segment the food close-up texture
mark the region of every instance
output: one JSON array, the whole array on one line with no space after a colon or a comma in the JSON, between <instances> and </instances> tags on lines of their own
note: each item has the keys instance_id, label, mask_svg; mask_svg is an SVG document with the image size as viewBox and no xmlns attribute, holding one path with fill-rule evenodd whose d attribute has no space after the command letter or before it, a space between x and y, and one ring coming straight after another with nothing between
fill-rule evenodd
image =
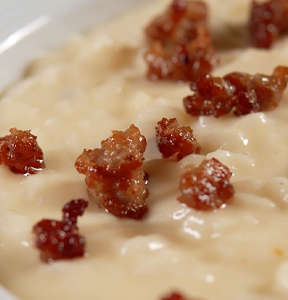
<instances>
[{"instance_id":1,"label":"food close-up texture","mask_svg":"<svg viewBox=\"0 0 288 300\"><path fill-rule=\"evenodd\" d=\"M213 0L201 1L175 0L150 1L84 33L76 33L67 39L60 48L38 57L28 64L21 78L2 91L0 99L0 285L22 300L125 300L288 300L288 235L286 231L288 216L288 92L286 88L288 80L288 1Z\"/></svg>"}]
</instances>

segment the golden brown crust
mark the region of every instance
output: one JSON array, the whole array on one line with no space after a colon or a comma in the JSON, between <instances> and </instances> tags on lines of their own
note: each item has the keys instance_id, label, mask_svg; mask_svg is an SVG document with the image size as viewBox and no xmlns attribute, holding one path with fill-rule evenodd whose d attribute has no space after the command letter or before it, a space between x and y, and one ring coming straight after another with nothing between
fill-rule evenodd
<instances>
[{"instance_id":1,"label":"golden brown crust","mask_svg":"<svg viewBox=\"0 0 288 300\"><path fill-rule=\"evenodd\" d=\"M31 175L36 173L44 168L45 166L43 158L43 153L41 149L37 143L37 137L30 133L30 129L26 131L18 130L15 128L10 128L10 134L0 139L0 164L5 164L14 173L18 173L27 175Z\"/></svg>"},{"instance_id":2,"label":"golden brown crust","mask_svg":"<svg viewBox=\"0 0 288 300\"><path fill-rule=\"evenodd\" d=\"M215 54L212 46L210 34L207 25L207 7L205 3L200 1L173 0L171 4L163 14L155 18L147 27L145 32L148 40L149 48L145 54L145 59L148 65L148 70L147 75L150 80L159 80L164 79L173 80L194 81L198 79L200 75L210 73L218 63L218 58Z\"/></svg>"},{"instance_id":3,"label":"golden brown crust","mask_svg":"<svg viewBox=\"0 0 288 300\"><path fill-rule=\"evenodd\" d=\"M54 260L66 259L70 259L84 256L85 252L85 238L79 234L79 231L77 225L77 220L78 216L82 216L89 202L81 199L76 200L72 200L65 205L62 210L63 214L62 221L44 219L34 225L32 231L35 238L35 247L40 250L40 257L43 262L50 262Z\"/></svg>"},{"instance_id":4,"label":"golden brown crust","mask_svg":"<svg viewBox=\"0 0 288 300\"><path fill-rule=\"evenodd\" d=\"M213 158L209 160L205 160L197 167L190 165L186 166L181 174L179 187L182 194L178 198L179 202L186 204L188 206L197 210L210 210L220 208L224 204L228 203L229 199L234 195L234 189L229 180L232 175L228 167L224 165L216 159Z\"/></svg>"},{"instance_id":5,"label":"golden brown crust","mask_svg":"<svg viewBox=\"0 0 288 300\"><path fill-rule=\"evenodd\" d=\"M250 18L249 23L249 30L251 43L254 47L263 48L270 48L275 41L281 33L287 33L288 29L288 4L287 0L271 0L263 3L256 1L252 1L251 6Z\"/></svg>"},{"instance_id":6,"label":"golden brown crust","mask_svg":"<svg viewBox=\"0 0 288 300\"><path fill-rule=\"evenodd\" d=\"M191 83L191 90L195 92L193 95L184 97L183 102L186 112L194 116L203 115L213 115L215 118L228 113L232 110L235 115L239 116L262 111L270 110L276 108L281 100L288 81L288 67L279 66L273 70L272 76L259 74L253 75L237 72L230 73L222 78L213 76L208 74L203 76L195 83Z\"/></svg>"},{"instance_id":7,"label":"golden brown crust","mask_svg":"<svg viewBox=\"0 0 288 300\"><path fill-rule=\"evenodd\" d=\"M142 167L144 159L143 153L146 147L146 140L135 125L131 125L126 131L113 131L113 135L101 143L101 148L90 150L84 150L82 154L76 159L75 166L78 172L86 176L85 181L88 189L94 198L109 212L119 217L141 219L148 210L145 200L148 196L148 191L146 187L147 177Z\"/></svg>"},{"instance_id":8,"label":"golden brown crust","mask_svg":"<svg viewBox=\"0 0 288 300\"><path fill-rule=\"evenodd\" d=\"M184 126L180 127L176 118L170 119L162 118L162 120L157 123L156 132L156 140L158 149L161 153L163 158L170 158L174 159L178 161L188 155L193 154L199 154L201 149L201 148L196 139L194 138L192 129L189 126L185 127Z\"/></svg>"}]
</instances>

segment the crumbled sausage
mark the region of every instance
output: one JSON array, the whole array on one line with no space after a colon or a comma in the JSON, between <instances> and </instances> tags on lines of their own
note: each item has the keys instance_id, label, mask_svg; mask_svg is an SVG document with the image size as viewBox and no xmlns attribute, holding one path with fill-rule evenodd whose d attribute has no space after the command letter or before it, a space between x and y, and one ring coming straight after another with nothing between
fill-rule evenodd
<instances>
[{"instance_id":1,"label":"crumbled sausage","mask_svg":"<svg viewBox=\"0 0 288 300\"><path fill-rule=\"evenodd\" d=\"M194 298L192 298L194 299L185 297L183 295L177 292L174 292L169 295L161 299L162 300L198 300Z\"/></svg>"},{"instance_id":2,"label":"crumbled sausage","mask_svg":"<svg viewBox=\"0 0 288 300\"><path fill-rule=\"evenodd\" d=\"M227 203L234 194L234 190L233 186L229 181L232 174L227 166L224 165L216 159L213 158L209 160L205 160L197 167L190 165L186 166L181 174L179 187L182 194L178 198L179 201L196 210L208 210L220 208L222 205Z\"/></svg>"},{"instance_id":3,"label":"crumbled sausage","mask_svg":"<svg viewBox=\"0 0 288 300\"><path fill-rule=\"evenodd\" d=\"M82 154L77 158L75 165L78 172L86 176L85 181L89 191L94 198L98 202L109 212L119 217L141 219L148 210L145 200L148 196L148 192L146 185L148 177L142 168L144 158L143 154L146 147L146 140L135 125L131 125L126 131L113 131L113 135L101 143L101 147L93 150L84 150Z\"/></svg>"},{"instance_id":4,"label":"crumbled sausage","mask_svg":"<svg viewBox=\"0 0 288 300\"><path fill-rule=\"evenodd\" d=\"M149 46L149 48L145 54L145 59L148 65L148 71L147 75L150 80L162 80L160 79L191 81L196 81L200 75L210 73L218 64L218 58L213 49L210 35L207 24L207 5L202 1L173 0L172 3L164 13L153 20L146 29L146 34Z\"/></svg>"},{"instance_id":5,"label":"crumbled sausage","mask_svg":"<svg viewBox=\"0 0 288 300\"><path fill-rule=\"evenodd\" d=\"M235 115L239 116L262 111L270 110L277 107L282 98L284 90L286 87L288 79L288 67L278 66L273 72L271 76L259 74L253 75L237 72L230 73L222 78L218 77L214 77L208 74L201 77L197 83L191 83L190 87L194 94L183 99L183 102L186 112L194 116L203 115L213 115L215 118L228 113L232 110Z\"/></svg>"},{"instance_id":6,"label":"crumbled sausage","mask_svg":"<svg viewBox=\"0 0 288 300\"><path fill-rule=\"evenodd\" d=\"M288 4L287 0L271 0L266 2L262 2L252 1L251 8L249 26L250 37L252 45L259 48L270 48L271 46L277 38L279 34L283 33L288 31Z\"/></svg>"},{"instance_id":7,"label":"crumbled sausage","mask_svg":"<svg viewBox=\"0 0 288 300\"><path fill-rule=\"evenodd\" d=\"M39 249L41 254L40 256L42 261L46 262L50 262L54 260L67 259L71 259L77 257L82 257L85 253L85 238L79 234L79 231L77 225L77 217L83 215L84 211L88 204L88 202L81 199L73 200L66 204L62 209L63 215L62 221L44 219L39 222L33 227L33 231L35 238L35 246Z\"/></svg>"},{"instance_id":8,"label":"crumbled sausage","mask_svg":"<svg viewBox=\"0 0 288 300\"><path fill-rule=\"evenodd\" d=\"M196 154L200 153L201 148L197 141L193 136L193 131L189 126L185 127L180 127L176 118L170 119L162 118L162 120L157 123L156 132L156 138L157 146L162 155L163 158L172 158L178 161L190 154Z\"/></svg>"},{"instance_id":9,"label":"crumbled sausage","mask_svg":"<svg viewBox=\"0 0 288 300\"><path fill-rule=\"evenodd\" d=\"M224 79L232 84L235 90L234 93L237 99L235 107L234 114L238 116L256 112L270 110L276 108L281 100L288 81L288 67L279 66L275 68L271 76L257 74L253 76L248 74L237 72L231 73L225 76Z\"/></svg>"},{"instance_id":10,"label":"crumbled sausage","mask_svg":"<svg viewBox=\"0 0 288 300\"><path fill-rule=\"evenodd\" d=\"M29 130L26 131L18 130L15 128L10 128L10 134L0 139L0 164L4 164L9 167L12 172L18 174L32 175L43 169L45 166L43 158L43 153L41 149L36 142L37 138L35 135L31 134Z\"/></svg>"},{"instance_id":11,"label":"crumbled sausage","mask_svg":"<svg viewBox=\"0 0 288 300\"><path fill-rule=\"evenodd\" d=\"M183 100L184 107L186 112L194 116L203 115L213 115L214 117L218 117L222 115L230 112L233 106L235 101L234 92L234 87L227 81L222 78L218 77L214 77L208 74L201 76L197 83L191 83L190 89L195 92L193 95L185 97Z\"/></svg>"}]
</instances>

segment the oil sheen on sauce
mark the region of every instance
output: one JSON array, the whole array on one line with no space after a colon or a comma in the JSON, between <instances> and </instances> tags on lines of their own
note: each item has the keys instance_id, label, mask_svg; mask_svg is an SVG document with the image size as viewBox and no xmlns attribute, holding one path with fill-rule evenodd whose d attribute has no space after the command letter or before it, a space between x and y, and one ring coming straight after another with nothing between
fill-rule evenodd
<instances>
[{"instance_id":1,"label":"oil sheen on sauce","mask_svg":"<svg viewBox=\"0 0 288 300\"><path fill-rule=\"evenodd\" d=\"M188 85L168 82L152 83L145 79L145 66L143 60L144 41L143 28L169 2L158 0L109 23L97 28L84 35L76 35L70 38L61 49L32 63L23 79L6 91L0 102L0 136L6 135L12 126L22 130L31 129L44 153L46 169L36 175L26 177L13 174L4 166L0 166L0 283L23 300L108 300L115 299L138 300L156 300L173 290L202 300L288 300L288 237L286 225L288 217L288 92L284 92L284 98L277 109L263 113L257 113L237 118L230 114L216 119L212 117L191 117L184 112L181 99L189 93ZM133 122L148 140L144 170L149 173L149 213L143 221L119 219L92 205L79 221L80 232L86 237L88 255L84 258L45 264L40 261L38 252L33 246L31 227L42 218L60 218L62 206L71 199L82 198L88 200L84 179L74 168L75 160L84 148L89 149L99 147L101 141L111 135L111 130L125 130ZM249 0L209 0L212 33L222 64L213 74L222 75L234 71L270 74L276 65L287 64L288 38L280 39L269 52L250 48L245 44L245 28L248 17ZM232 179L236 192L232 202L226 208L212 212L197 212L177 202L179 175L182 168L189 163L199 163L205 158L215 157L228 166L233 173ZM182 126L190 125L202 149L201 155L191 155L176 163L161 159L155 145L155 126L162 117L176 117Z\"/></svg>"}]
</instances>

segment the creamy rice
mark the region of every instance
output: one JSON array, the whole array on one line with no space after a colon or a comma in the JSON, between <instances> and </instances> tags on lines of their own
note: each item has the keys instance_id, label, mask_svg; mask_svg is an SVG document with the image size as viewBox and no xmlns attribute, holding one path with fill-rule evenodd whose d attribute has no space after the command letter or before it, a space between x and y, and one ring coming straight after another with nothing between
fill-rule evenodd
<instances>
[{"instance_id":1,"label":"creamy rice","mask_svg":"<svg viewBox=\"0 0 288 300\"><path fill-rule=\"evenodd\" d=\"M123 299L132 300L156 300L173 290L205 300L288 300L288 237L285 226L288 216L288 132L287 128L288 92L284 92L284 99L275 111L252 114L239 118L229 115L216 119L212 117L191 117L184 112L181 99L189 93L188 84L150 83L144 78L145 66L142 58L144 46L143 28L168 2L164 0L157 1L84 35L75 35L60 50L32 63L25 77L5 93L0 102L0 136L6 135L12 126L22 130L31 129L44 153L47 168L36 175L25 177L13 174L4 166L0 166L0 283L24 300L78 299L93 300ZM124 130L133 122L149 140L144 168L150 175L148 204L150 211L146 218L141 221L119 219L91 205L79 222L80 231L86 238L88 255L84 258L45 264L40 261L38 251L33 246L31 231L32 225L44 217L60 219L62 205L74 198L88 199L83 176L74 169L74 162L83 149L99 147L101 141L111 135L111 129ZM248 17L249 0L208 0L211 13L211 26L222 64L214 73L220 76L233 71L270 74L276 65L287 64L288 38L283 38L269 51L245 48L245 24ZM225 208L214 212L197 212L177 202L180 169L189 163L197 164L205 158L215 157L228 166L233 173L232 181L236 191L232 203ZM202 149L202 155L190 155L178 163L160 159L155 143L155 125L163 117L177 117L181 125L190 125Z\"/></svg>"}]
</instances>

